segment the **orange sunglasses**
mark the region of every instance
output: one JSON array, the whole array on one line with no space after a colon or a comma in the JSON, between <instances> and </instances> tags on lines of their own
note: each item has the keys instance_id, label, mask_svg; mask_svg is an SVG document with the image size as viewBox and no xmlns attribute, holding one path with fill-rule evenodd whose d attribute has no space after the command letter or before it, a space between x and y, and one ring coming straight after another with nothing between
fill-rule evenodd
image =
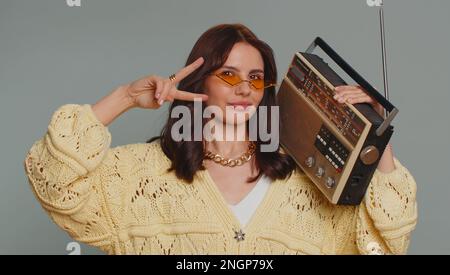
<instances>
[{"instance_id":1,"label":"orange sunglasses","mask_svg":"<svg viewBox=\"0 0 450 275\"><path fill-rule=\"evenodd\" d=\"M229 71L227 71L219 73L213 74L226 83L231 86L235 86L240 84L242 82L249 82L253 88L257 90L261 90L270 87L277 86L277 84L275 83L266 83L263 79L259 79L245 80L241 79L239 75L235 74L230 75L226 73Z\"/></svg>"}]
</instances>

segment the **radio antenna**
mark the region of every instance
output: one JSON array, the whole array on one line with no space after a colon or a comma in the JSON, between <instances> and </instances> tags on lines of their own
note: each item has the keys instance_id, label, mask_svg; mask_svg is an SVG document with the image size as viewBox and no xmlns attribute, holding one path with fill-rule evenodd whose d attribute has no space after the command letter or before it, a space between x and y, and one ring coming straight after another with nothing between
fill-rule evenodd
<instances>
[{"instance_id":1,"label":"radio antenna","mask_svg":"<svg viewBox=\"0 0 450 275\"><path fill-rule=\"evenodd\" d=\"M383 2L384 1L380 0L379 11L380 29L381 39L382 59L383 74L384 86L384 91L385 97L388 101L389 99L389 88L388 83L387 62L386 53L385 32L384 16L383 7ZM389 113L385 108L385 116L386 118L389 114Z\"/></svg>"}]
</instances>

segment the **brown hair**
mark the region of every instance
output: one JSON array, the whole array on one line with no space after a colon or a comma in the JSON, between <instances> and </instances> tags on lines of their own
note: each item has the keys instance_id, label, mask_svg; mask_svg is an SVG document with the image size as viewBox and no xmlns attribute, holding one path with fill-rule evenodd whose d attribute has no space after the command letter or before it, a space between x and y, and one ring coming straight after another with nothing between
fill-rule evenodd
<instances>
[{"instance_id":1,"label":"brown hair","mask_svg":"<svg viewBox=\"0 0 450 275\"><path fill-rule=\"evenodd\" d=\"M178 89L198 93L202 93L204 85L205 76L222 67L226 61L231 50L236 43L243 42L250 44L259 51L264 61L265 82L275 83L277 79L277 71L273 51L269 45L258 39L254 33L242 24L223 24L212 27L202 34L195 44L185 64L190 64L200 57L204 57L204 64L194 72L179 82ZM179 119L168 116L169 117L159 136L154 137L147 141L149 143L159 138L161 139L161 147L166 156L171 160L171 166L168 171L174 170L177 177L191 183L196 171L206 169L202 164L204 153L203 141L194 141L193 137L190 141L174 141L171 136L172 125ZM260 152L260 145L267 143L260 140L258 135L256 143L255 162L260 174L248 180L249 182L253 181L263 173L272 179L283 179L289 176L295 167L295 163L291 157L279 152L279 146L275 152ZM260 106L267 106L268 110L273 106L277 105L274 86L264 89L264 94ZM188 107L191 113L191 133L194 133L193 118L194 102L188 101L174 100L169 109L169 115L173 108L180 105ZM270 124L270 112L268 112L267 119L268 131L271 131ZM257 111L259 115L259 107Z\"/></svg>"}]
</instances>

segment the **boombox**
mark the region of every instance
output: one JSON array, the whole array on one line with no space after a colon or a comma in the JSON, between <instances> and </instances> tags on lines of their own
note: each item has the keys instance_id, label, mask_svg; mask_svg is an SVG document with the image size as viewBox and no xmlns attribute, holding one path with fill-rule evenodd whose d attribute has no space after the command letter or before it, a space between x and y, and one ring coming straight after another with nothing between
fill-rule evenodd
<instances>
[{"instance_id":1,"label":"boombox","mask_svg":"<svg viewBox=\"0 0 450 275\"><path fill-rule=\"evenodd\" d=\"M280 143L283 148L332 204L355 205L360 204L379 162L381 156L393 133L393 127L390 123L399 111L393 105L360 75L329 46L325 41L318 37L305 52L296 53L280 86L277 95L277 100L280 107ZM388 111L388 115L383 116L378 113L368 103L356 104L340 103L333 98L335 86L348 85L320 56L311 53L318 45L336 64L374 99L378 102Z\"/></svg>"}]
</instances>

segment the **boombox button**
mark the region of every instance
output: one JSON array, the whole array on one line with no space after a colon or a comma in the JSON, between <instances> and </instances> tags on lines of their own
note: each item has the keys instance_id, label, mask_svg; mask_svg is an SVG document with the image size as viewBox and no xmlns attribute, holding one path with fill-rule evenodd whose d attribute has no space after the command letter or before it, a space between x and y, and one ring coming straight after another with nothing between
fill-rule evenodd
<instances>
[{"instance_id":1,"label":"boombox button","mask_svg":"<svg viewBox=\"0 0 450 275\"><path fill-rule=\"evenodd\" d=\"M316 174L317 177L321 178L325 173L325 169L323 167L319 166L317 169Z\"/></svg>"},{"instance_id":2,"label":"boombox button","mask_svg":"<svg viewBox=\"0 0 450 275\"><path fill-rule=\"evenodd\" d=\"M335 186L335 180L331 177L327 177L325 184L326 184L326 187L331 189L332 188Z\"/></svg>"}]
</instances>

